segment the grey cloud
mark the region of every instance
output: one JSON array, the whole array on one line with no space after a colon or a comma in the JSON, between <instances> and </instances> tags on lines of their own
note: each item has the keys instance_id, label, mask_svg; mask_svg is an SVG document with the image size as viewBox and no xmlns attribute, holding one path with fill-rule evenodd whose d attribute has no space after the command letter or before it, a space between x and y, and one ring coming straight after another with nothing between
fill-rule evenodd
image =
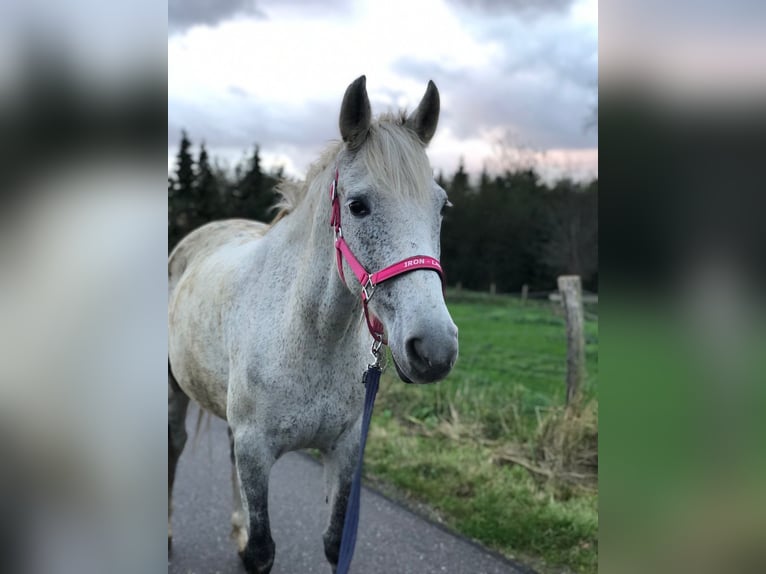
<instances>
[{"instance_id":1,"label":"grey cloud","mask_svg":"<svg viewBox=\"0 0 766 574\"><path fill-rule=\"evenodd\" d=\"M597 81L598 65L597 40L578 36L570 36L557 41L553 40L545 41L514 53L509 48L501 60L498 72L506 76L511 76L533 71L549 73L557 78L561 84L570 84L586 89L595 89Z\"/></svg>"},{"instance_id":2,"label":"grey cloud","mask_svg":"<svg viewBox=\"0 0 766 574\"><path fill-rule=\"evenodd\" d=\"M540 148L565 147L583 148L596 146L597 133L584 129L597 99L597 38L564 24L539 26L530 31L518 17L511 15L473 23L475 37L502 46L502 53L494 58L494 68L472 67L455 67L443 62L409 59L397 62L395 68L397 72L409 78L425 81L433 79L449 104L443 106L442 125L448 125L458 138L475 137L488 129L501 128L516 132L527 144Z\"/></svg>"},{"instance_id":3,"label":"grey cloud","mask_svg":"<svg viewBox=\"0 0 766 574\"><path fill-rule=\"evenodd\" d=\"M273 153L288 145L293 150L310 150L314 153L328 142L339 137L337 125L338 102L309 102L297 108L275 108L257 100L242 96L238 93L223 105L199 107L179 102L170 102L169 108L172 112L168 119L168 145L172 148L177 147L181 130L185 128L194 142L204 141L213 154L216 148L238 148L244 151L257 143L263 149ZM301 158L293 157L298 166Z\"/></svg>"},{"instance_id":4,"label":"grey cloud","mask_svg":"<svg viewBox=\"0 0 766 574\"><path fill-rule=\"evenodd\" d=\"M583 128L594 104L597 90L594 77L592 85L579 77L575 83L553 69L545 73L538 73L534 76L525 75L526 70L520 70L516 73L495 73L474 71L453 72L440 70L435 65L429 73L411 76L421 78L432 77L449 105L443 105L442 125L448 125L458 138L476 137L486 130L496 128L508 128L518 133L531 145L544 148L557 147L593 147L596 134L587 132Z\"/></svg>"},{"instance_id":5,"label":"grey cloud","mask_svg":"<svg viewBox=\"0 0 766 574\"><path fill-rule=\"evenodd\" d=\"M228 86L227 90L231 95L239 97L247 97L247 91L240 87L241 86L231 85L233 86Z\"/></svg>"},{"instance_id":6,"label":"grey cloud","mask_svg":"<svg viewBox=\"0 0 766 574\"><path fill-rule=\"evenodd\" d=\"M304 16L308 12L309 14L334 13L351 10L356 6L354 0L324 0L320 3L315 0L260 0L259 4L263 5L267 9L274 6L286 7L290 9L299 9Z\"/></svg>"},{"instance_id":7,"label":"grey cloud","mask_svg":"<svg viewBox=\"0 0 766 574\"><path fill-rule=\"evenodd\" d=\"M532 79L517 75L499 78L483 76L474 77L467 82L450 86L453 91L452 99L454 106L453 128L458 137L467 137L479 134L483 129L508 128L517 133L528 145L541 148L564 147L593 147L594 135L583 129L595 92L595 87L592 92L563 82L552 76L542 76Z\"/></svg>"},{"instance_id":8,"label":"grey cloud","mask_svg":"<svg viewBox=\"0 0 766 574\"><path fill-rule=\"evenodd\" d=\"M313 0L168 0L168 30L170 34L182 31L194 25L203 25L214 26L226 20L247 17L268 18L269 13L275 9L294 11L298 11L305 16L318 16L341 13L350 15L354 10L353 0L328 0L320 3Z\"/></svg>"},{"instance_id":9,"label":"grey cloud","mask_svg":"<svg viewBox=\"0 0 766 574\"><path fill-rule=\"evenodd\" d=\"M470 83L470 89L454 85L453 99L455 110L452 120L453 128L458 137L468 137L480 133L483 129L502 128L516 133L522 142L535 148L571 147L576 148L594 146L594 134L585 132L584 127L591 102L587 94L580 90L573 90L567 86L560 86L548 77L530 84L509 78L499 82L485 77L476 77Z\"/></svg>"},{"instance_id":10,"label":"grey cloud","mask_svg":"<svg viewBox=\"0 0 766 574\"><path fill-rule=\"evenodd\" d=\"M527 16L535 16L547 13L556 12L562 12L566 10L573 4L574 0L448 0L448 3L456 7L484 13L495 14L514 13L512 14Z\"/></svg>"},{"instance_id":11,"label":"grey cloud","mask_svg":"<svg viewBox=\"0 0 766 574\"><path fill-rule=\"evenodd\" d=\"M168 0L168 29L171 33L183 30L195 25L208 25L213 26L225 20L241 15L247 15L259 17L264 17L265 15L256 4L256 0Z\"/></svg>"}]
</instances>

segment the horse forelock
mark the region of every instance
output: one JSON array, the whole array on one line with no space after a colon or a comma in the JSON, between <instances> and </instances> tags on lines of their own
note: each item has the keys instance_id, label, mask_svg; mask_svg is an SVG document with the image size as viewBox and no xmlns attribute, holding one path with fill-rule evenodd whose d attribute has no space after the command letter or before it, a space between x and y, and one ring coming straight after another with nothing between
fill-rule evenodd
<instances>
[{"instance_id":1,"label":"horse forelock","mask_svg":"<svg viewBox=\"0 0 766 574\"><path fill-rule=\"evenodd\" d=\"M413 198L418 199L426 197L431 193L432 170L424 146L413 131L405 126L406 112L402 111L398 113L383 114L378 121L371 125L367 140L358 153L365 168L377 185L398 199Z\"/></svg>"},{"instance_id":2,"label":"horse forelock","mask_svg":"<svg viewBox=\"0 0 766 574\"><path fill-rule=\"evenodd\" d=\"M430 182L432 178L431 166L422 144L415 133L405 125L407 117L406 111L383 113L372 123L366 140L359 150L354 152L354 161L360 161L377 185L399 198L425 198L431 191ZM308 197L326 192L330 182L325 175L327 168L334 165L343 146L342 142L336 141L326 148L318 160L310 166L305 181L282 181L276 189L280 196L280 200L275 206L278 211L274 222L294 211L296 207Z\"/></svg>"}]
</instances>

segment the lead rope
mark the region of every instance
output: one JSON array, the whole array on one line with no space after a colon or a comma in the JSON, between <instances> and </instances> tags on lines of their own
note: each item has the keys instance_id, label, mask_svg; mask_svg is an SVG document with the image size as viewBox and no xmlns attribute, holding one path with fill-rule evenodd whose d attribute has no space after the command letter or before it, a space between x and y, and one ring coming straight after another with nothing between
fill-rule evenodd
<instances>
[{"instance_id":1,"label":"lead rope","mask_svg":"<svg viewBox=\"0 0 766 574\"><path fill-rule=\"evenodd\" d=\"M366 388L359 450L357 464L353 478L346 511L336 574L348 574L356 543L360 506L361 480L362 475L364 454L372 413L382 371L381 366L381 345L373 344L372 352L375 357L375 362L369 365L363 376L362 381Z\"/></svg>"},{"instance_id":2,"label":"lead rope","mask_svg":"<svg viewBox=\"0 0 766 574\"><path fill-rule=\"evenodd\" d=\"M368 327L374 339L371 349L374 360L367 368L363 375L362 382L365 386L365 395L358 458L350 490L344 521L338 561L335 574L348 574L355 549L358 528L360 509L361 482L363 469L364 453L376 396L382 371L382 358L385 352L383 348L385 336L379 322L374 325L367 312L367 301L373 292L366 293L363 286L364 312ZM331 186L331 198L333 209L331 224L335 230L338 270L345 284L341 259L343 255L340 246L342 239L340 208L337 194L338 172L336 167L334 180ZM355 259L349 249L349 254L355 263Z\"/></svg>"}]
</instances>

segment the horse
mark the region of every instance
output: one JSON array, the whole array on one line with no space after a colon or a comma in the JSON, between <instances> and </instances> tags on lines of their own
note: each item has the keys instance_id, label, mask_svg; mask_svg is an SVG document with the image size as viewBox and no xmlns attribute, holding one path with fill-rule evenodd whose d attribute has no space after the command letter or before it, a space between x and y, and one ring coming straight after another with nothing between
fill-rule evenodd
<instances>
[{"instance_id":1,"label":"horse","mask_svg":"<svg viewBox=\"0 0 766 574\"><path fill-rule=\"evenodd\" d=\"M401 111L372 116L364 75L347 86L338 116L341 141L332 141L301 182L281 182L279 211L271 225L246 219L209 222L183 239L169 256L168 499L168 544L171 549L171 498L176 466L187 439L185 420L190 399L228 423L233 466L234 502L232 529L244 567L250 573L270 573L275 555L267 503L269 473L276 460L285 452L308 448L318 449L324 466L329 518L323 537L326 558L335 573L352 477L359 451L364 387L359 381L369 362L370 345L388 344L397 373L405 383L425 384L443 380L454 366L458 353L458 331L445 304L439 259L441 220L449 203L446 192L435 182L425 149L436 131L440 107L439 92L432 81L412 114ZM397 260L398 273L376 283L366 269L390 269Z\"/></svg>"}]
</instances>

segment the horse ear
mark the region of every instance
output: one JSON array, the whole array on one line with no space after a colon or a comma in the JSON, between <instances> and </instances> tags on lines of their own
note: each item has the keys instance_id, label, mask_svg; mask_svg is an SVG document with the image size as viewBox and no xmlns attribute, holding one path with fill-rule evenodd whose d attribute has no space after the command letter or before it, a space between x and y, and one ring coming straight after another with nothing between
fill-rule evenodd
<instances>
[{"instance_id":1,"label":"horse ear","mask_svg":"<svg viewBox=\"0 0 766 574\"><path fill-rule=\"evenodd\" d=\"M371 124L371 108L366 89L366 76L362 75L349 85L345 93L342 104L339 121L340 130L343 141L352 149L360 147L366 138Z\"/></svg>"},{"instance_id":2,"label":"horse ear","mask_svg":"<svg viewBox=\"0 0 766 574\"><path fill-rule=\"evenodd\" d=\"M438 90L435 84L430 79L424 96L416 109L406 121L406 125L416 133L425 146L430 142L435 132L438 122L440 110L440 98Z\"/></svg>"}]
</instances>

